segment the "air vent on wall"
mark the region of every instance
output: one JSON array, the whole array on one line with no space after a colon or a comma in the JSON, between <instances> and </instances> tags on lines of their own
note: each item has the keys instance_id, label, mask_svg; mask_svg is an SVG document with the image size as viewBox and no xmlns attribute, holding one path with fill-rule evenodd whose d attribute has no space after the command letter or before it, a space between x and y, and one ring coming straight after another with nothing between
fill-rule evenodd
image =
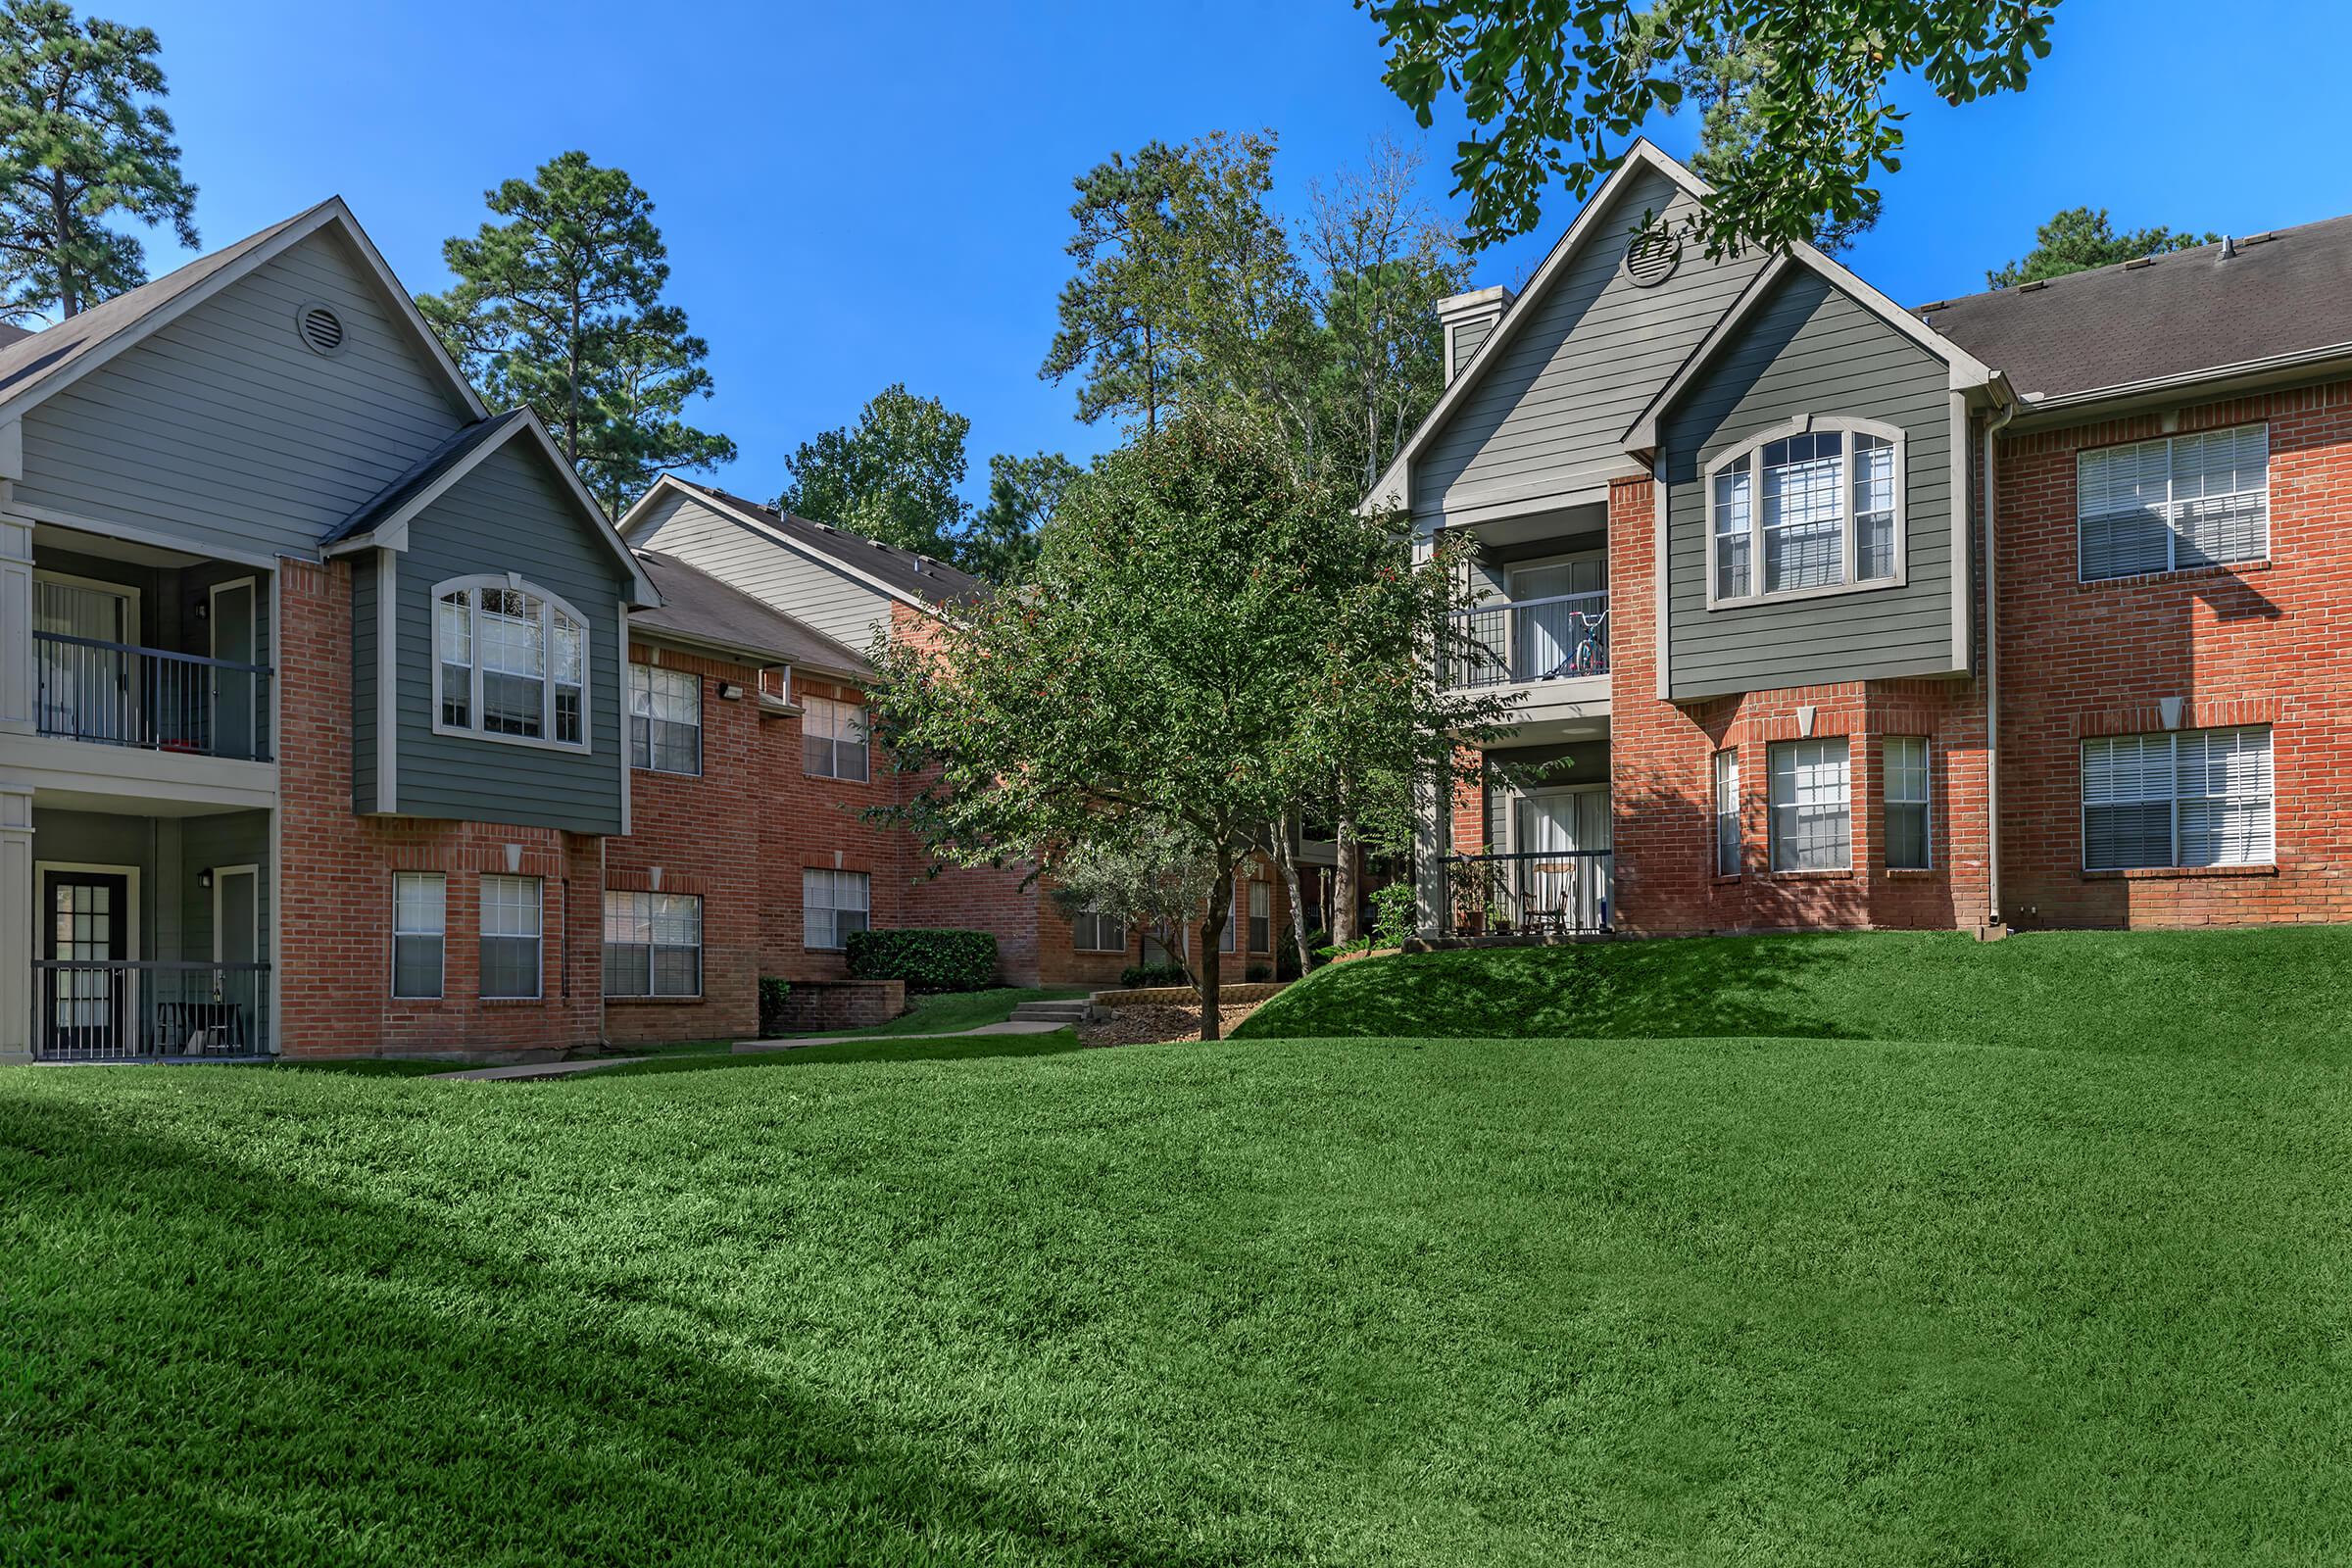
<instances>
[{"instance_id":1,"label":"air vent on wall","mask_svg":"<svg viewBox=\"0 0 2352 1568\"><path fill-rule=\"evenodd\" d=\"M1678 268L1683 246L1681 236L1663 223L1653 223L1636 235L1629 246L1625 261L1625 269L1630 279L1639 287L1649 288L1663 283Z\"/></svg>"},{"instance_id":2,"label":"air vent on wall","mask_svg":"<svg viewBox=\"0 0 2352 1568\"><path fill-rule=\"evenodd\" d=\"M346 345L347 337L344 324L335 311L329 306L319 303L306 303L297 311L297 329L305 344L318 354L330 357L340 354Z\"/></svg>"}]
</instances>

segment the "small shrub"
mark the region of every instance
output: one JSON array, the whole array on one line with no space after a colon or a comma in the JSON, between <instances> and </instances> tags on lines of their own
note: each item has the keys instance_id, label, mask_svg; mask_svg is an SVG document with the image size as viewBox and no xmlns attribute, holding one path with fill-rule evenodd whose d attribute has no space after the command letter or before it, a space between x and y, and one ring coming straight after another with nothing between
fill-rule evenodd
<instances>
[{"instance_id":1,"label":"small shrub","mask_svg":"<svg viewBox=\"0 0 2352 1568\"><path fill-rule=\"evenodd\" d=\"M945 929L893 929L851 932L846 941L846 955L851 976L860 979L900 979L912 991L973 991L994 985L998 963L997 938L986 932Z\"/></svg>"},{"instance_id":2,"label":"small shrub","mask_svg":"<svg viewBox=\"0 0 2352 1568\"><path fill-rule=\"evenodd\" d=\"M1276 955L1275 979L1289 981L1300 978L1298 943L1287 927ZM1306 938L1310 966L1319 966L1328 961L1331 949L1329 933L1319 928L1308 933Z\"/></svg>"},{"instance_id":3,"label":"small shrub","mask_svg":"<svg viewBox=\"0 0 2352 1568\"><path fill-rule=\"evenodd\" d=\"M1272 967L1262 963L1253 963L1248 966L1245 978L1247 983L1256 984L1271 981L1275 975Z\"/></svg>"},{"instance_id":4,"label":"small shrub","mask_svg":"<svg viewBox=\"0 0 2352 1568\"><path fill-rule=\"evenodd\" d=\"M1374 936L1376 945L1382 948L1396 948L1416 932L1418 901L1410 882L1394 882L1375 891L1371 896L1374 914Z\"/></svg>"},{"instance_id":5,"label":"small shrub","mask_svg":"<svg viewBox=\"0 0 2352 1568\"><path fill-rule=\"evenodd\" d=\"M1123 989L1147 989L1167 986L1188 986L1192 984L1190 976L1181 964L1170 962L1158 964L1132 964L1121 971L1120 984Z\"/></svg>"},{"instance_id":6,"label":"small shrub","mask_svg":"<svg viewBox=\"0 0 2352 1568\"><path fill-rule=\"evenodd\" d=\"M759 1032L761 1038L775 1038L785 1033L784 1012L791 988L788 980L774 976L761 976L759 981Z\"/></svg>"}]
</instances>

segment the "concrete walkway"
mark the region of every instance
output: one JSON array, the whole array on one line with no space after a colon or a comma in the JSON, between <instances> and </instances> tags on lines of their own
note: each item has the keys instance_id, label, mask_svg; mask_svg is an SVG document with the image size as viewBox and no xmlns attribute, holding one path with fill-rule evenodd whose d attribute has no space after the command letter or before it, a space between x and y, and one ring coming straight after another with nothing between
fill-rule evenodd
<instances>
[{"instance_id":1,"label":"concrete walkway","mask_svg":"<svg viewBox=\"0 0 2352 1568\"><path fill-rule=\"evenodd\" d=\"M869 1043L898 1043L972 1037L1027 1035L1055 1032L1067 1024L1033 1021L1008 1021L936 1034L842 1035L734 1042L730 1049L735 1054L754 1054L832 1045ZM431 1076L444 1080L497 1081L557 1078L646 1061L686 1058L679 1056L617 1056L480 1068Z\"/></svg>"}]
</instances>

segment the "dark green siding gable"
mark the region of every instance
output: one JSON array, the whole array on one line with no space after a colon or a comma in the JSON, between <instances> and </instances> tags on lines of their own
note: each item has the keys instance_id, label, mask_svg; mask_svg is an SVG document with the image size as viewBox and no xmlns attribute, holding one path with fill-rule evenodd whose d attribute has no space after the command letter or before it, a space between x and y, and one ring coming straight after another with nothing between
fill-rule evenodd
<instances>
[{"instance_id":1,"label":"dark green siding gable","mask_svg":"<svg viewBox=\"0 0 2352 1568\"><path fill-rule=\"evenodd\" d=\"M623 583L622 566L530 439L516 436L413 520L396 571L397 715L396 807L401 815L544 826L587 834L614 835L622 831L620 616ZM584 753L433 731L431 695L434 662L432 589L439 582L472 574L510 572L568 603L587 621L589 751Z\"/></svg>"},{"instance_id":2,"label":"dark green siding gable","mask_svg":"<svg viewBox=\"0 0 2352 1568\"><path fill-rule=\"evenodd\" d=\"M1956 671L1954 571L1969 569L1953 553L1952 402L1944 363L1810 270L1797 267L1779 282L1667 414L1660 430L1659 472L1667 485L1670 695L1678 700L1847 680L1945 674ZM1902 586L1710 610L1707 605L1704 469L1715 457L1772 426L1804 415L1861 416L1898 425L1904 432L1906 572Z\"/></svg>"}]
</instances>

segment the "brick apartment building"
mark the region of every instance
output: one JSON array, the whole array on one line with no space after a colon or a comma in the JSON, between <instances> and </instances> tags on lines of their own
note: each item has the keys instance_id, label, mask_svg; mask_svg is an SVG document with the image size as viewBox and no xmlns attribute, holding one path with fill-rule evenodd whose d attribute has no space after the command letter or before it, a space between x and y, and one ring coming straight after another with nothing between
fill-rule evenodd
<instances>
[{"instance_id":1,"label":"brick apartment building","mask_svg":"<svg viewBox=\"0 0 2352 1568\"><path fill-rule=\"evenodd\" d=\"M815 989L845 978L843 940L861 925L939 924L993 930L1006 981L1112 981L1143 944L1098 920L1065 921L1017 869L930 873L910 840L859 814L906 786L866 746L861 690L871 633L943 614L981 586L950 568L802 524L823 565L785 595L757 560L710 560L674 526L624 541L529 413L489 411L450 361L347 208L331 200L38 334L0 329L0 1057L511 1053L751 1033L762 974Z\"/></svg>"},{"instance_id":2,"label":"brick apartment building","mask_svg":"<svg viewBox=\"0 0 2352 1568\"><path fill-rule=\"evenodd\" d=\"M1431 812L1420 859L1423 920L1432 931L1600 927L1653 934L1832 927L2134 926L2345 919L2352 845L2338 781L2352 765L2336 650L2352 608L2352 550L2341 522L2352 465L2352 219L2322 222L1907 311L1815 250L1709 261L1673 229L1704 193L1690 172L1642 143L1580 215L1518 297L1491 288L1445 302L1449 385L1374 494L1408 511L1419 536L1471 535L1480 604L1459 617L1449 678L1512 694L1514 730L1487 753L1485 778Z\"/></svg>"}]
</instances>

